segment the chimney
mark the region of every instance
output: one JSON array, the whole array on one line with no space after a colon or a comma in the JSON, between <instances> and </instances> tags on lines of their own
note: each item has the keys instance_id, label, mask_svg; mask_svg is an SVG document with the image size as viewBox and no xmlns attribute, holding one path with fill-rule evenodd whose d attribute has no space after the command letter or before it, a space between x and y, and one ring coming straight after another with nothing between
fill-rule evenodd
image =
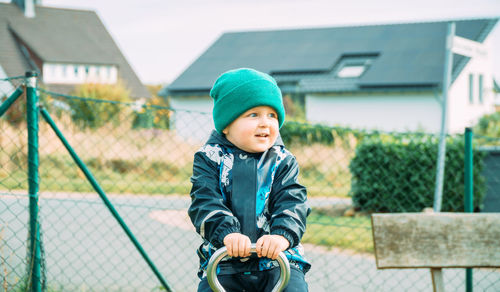
<instances>
[{"instance_id":1,"label":"chimney","mask_svg":"<svg viewBox=\"0 0 500 292\"><path fill-rule=\"evenodd\" d=\"M35 4L40 4L41 0L12 0L12 2L16 4L24 13L24 16L27 18L34 18L35 16Z\"/></svg>"}]
</instances>

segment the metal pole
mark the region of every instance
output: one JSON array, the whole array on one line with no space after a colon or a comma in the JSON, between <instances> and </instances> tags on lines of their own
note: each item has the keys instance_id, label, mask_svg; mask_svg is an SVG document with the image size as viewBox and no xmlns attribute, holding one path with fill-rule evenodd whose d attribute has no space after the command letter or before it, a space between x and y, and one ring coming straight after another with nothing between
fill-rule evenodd
<instances>
[{"instance_id":1,"label":"metal pole","mask_svg":"<svg viewBox=\"0 0 500 292\"><path fill-rule=\"evenodd\" d=\"M23 88L19 87L11 94L11 96L3 102L0 106L0 118L8 109L17 99L23 92Z\"/></svg>"},{"instance_id":2,"label":"metal pole","mask_svg":"<svg viewBox=\"0 0 500 292\"><path fill-rule=\"evenodd\" d=\"M141 255L146 262L150 267L167 292L171 292L172 290L168 284L154 264L133 234L114 207L92 174L65 138L48 113L44 108L41 108L41 112L42 116L51 127L59 138L75 162L82 171L94 189L101 198L108 209L113 215Z\"/></svg>"},{"instance_id":3,"label":"metal pole","mask_svg":"<svg viewBox=\"0 0 500 292\"><path fill-rule=\"evenodd\" d=\"M30 291L42 291L41 266L40 230L40 225L38 221L38 210L39 174L38 169L39 165L38 146L38 97L36 93L37 74L34 72L26 72L27 104L28 145L28 176L29 198L29 211L30 215L29 222L29 249L28 258L30 278L28 278Z\"/></svg>"},{"instance_id":4,"label":"metal pole","mask_svg":"<svg viewBox=\"0 0 500 292\"><path fill-rule=\"evenodd\" d=\"M464 185L465 185L464 211L467 213L473 213L473 156L472 141L473 133L471 128L466 128L465 131L465 154L464 152L465 161L464 165L465 169ZM473 292L473 273L472 268L466 268L466 292Z\"/></svg>"},{"instance_id":5,"label":"metal pole","mask_svg":"<svg viewBox=\"0 0 500 292\"><path fill-rule=\"evenodd\" d=\"M434 198L434 207L433 205L434 212L441 212L443 189L443 181L445 165L446 144L447 126L447 108L448 92L450 84L452 63L452 44L455 33L455 23L451 21L448 25L447 33L445 57L445 63L442 90L442 107L441 126L438 150L436 173L436 178Z\"/></svg>"}]
</instances>

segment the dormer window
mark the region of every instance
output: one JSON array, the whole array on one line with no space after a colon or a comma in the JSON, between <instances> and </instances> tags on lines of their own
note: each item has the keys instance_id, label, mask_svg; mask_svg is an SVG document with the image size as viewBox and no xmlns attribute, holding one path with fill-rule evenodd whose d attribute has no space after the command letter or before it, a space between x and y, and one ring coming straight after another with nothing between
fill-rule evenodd
<instances>
[{"instance_id":1,"label":"dormer window","mask_svg":"<svg viewBox=\"0 0 500 292\"><path fill-rule=\"evenodd\" d=\"M359 77L364 73L366 69L366 65L347 65L343 67L338 71L336 76L340 78L355 78Z\"/></svg>"},{"instance_id":2,"label":"dormer window","mask_svg":"<svg viewBox=\"0 0 500 292\"><path fill-rule=\"evenodd\" d=\"M334 69L335 73L335 77L340 78L359 78L365 73L372 63L374 59L379 55L377 54L368 54L366 55L343 55L340 60L337 64L336 69Z\"/></svg>"}]
</instances>

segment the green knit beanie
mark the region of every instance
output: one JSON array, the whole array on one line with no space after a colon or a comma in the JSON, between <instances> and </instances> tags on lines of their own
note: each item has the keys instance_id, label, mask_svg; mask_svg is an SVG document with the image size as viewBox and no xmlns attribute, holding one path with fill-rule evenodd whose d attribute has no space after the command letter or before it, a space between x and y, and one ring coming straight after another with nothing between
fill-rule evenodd
<instances>
[{"instance_id":1,"label":"green knit beanie","mask_svg":"<svg viewBox=\"0 0 500 292\"><path fill-rule=\"evenodd\" d=\"M285 118L285 112L283 104L281 92L274 79L267 74L252 69L244 68L239 69L231 70L224 73L216 80L210 92L210 96L214 99L213 118L216 130L220 133L233 121L246 111L254 107L261 106L270 106L278 113L279 128L283 125Z\"/></svg>"}]
</instances>

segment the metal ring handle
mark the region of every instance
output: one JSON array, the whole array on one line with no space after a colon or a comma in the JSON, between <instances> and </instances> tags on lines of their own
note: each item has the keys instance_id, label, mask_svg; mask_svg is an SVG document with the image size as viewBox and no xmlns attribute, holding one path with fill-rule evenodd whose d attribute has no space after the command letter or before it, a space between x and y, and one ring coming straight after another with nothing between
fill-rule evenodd
<instances>
[{"instance_id":1,"label":"metal ring handle","mask_svg":"<svg viewBox=\"0 0 500 292\"><path fill-rule=\"evenodd\" d=\"M222 247L215 252L211 257L208 263L207 268L207 279L210 286L213 291L218 292L225 292L225 290L218 280L217 277L217 265L223 258L227 256L227 251L226 247ZM280 252L277 260L279 264L280 268L280 277L278 281L272 291L273 292L278 292L283 290L286 286L290 278L290 265L288 260L284 252ZM256 254L256 244L251 244L251 252Z\"/></svg>"}]
</instances>

